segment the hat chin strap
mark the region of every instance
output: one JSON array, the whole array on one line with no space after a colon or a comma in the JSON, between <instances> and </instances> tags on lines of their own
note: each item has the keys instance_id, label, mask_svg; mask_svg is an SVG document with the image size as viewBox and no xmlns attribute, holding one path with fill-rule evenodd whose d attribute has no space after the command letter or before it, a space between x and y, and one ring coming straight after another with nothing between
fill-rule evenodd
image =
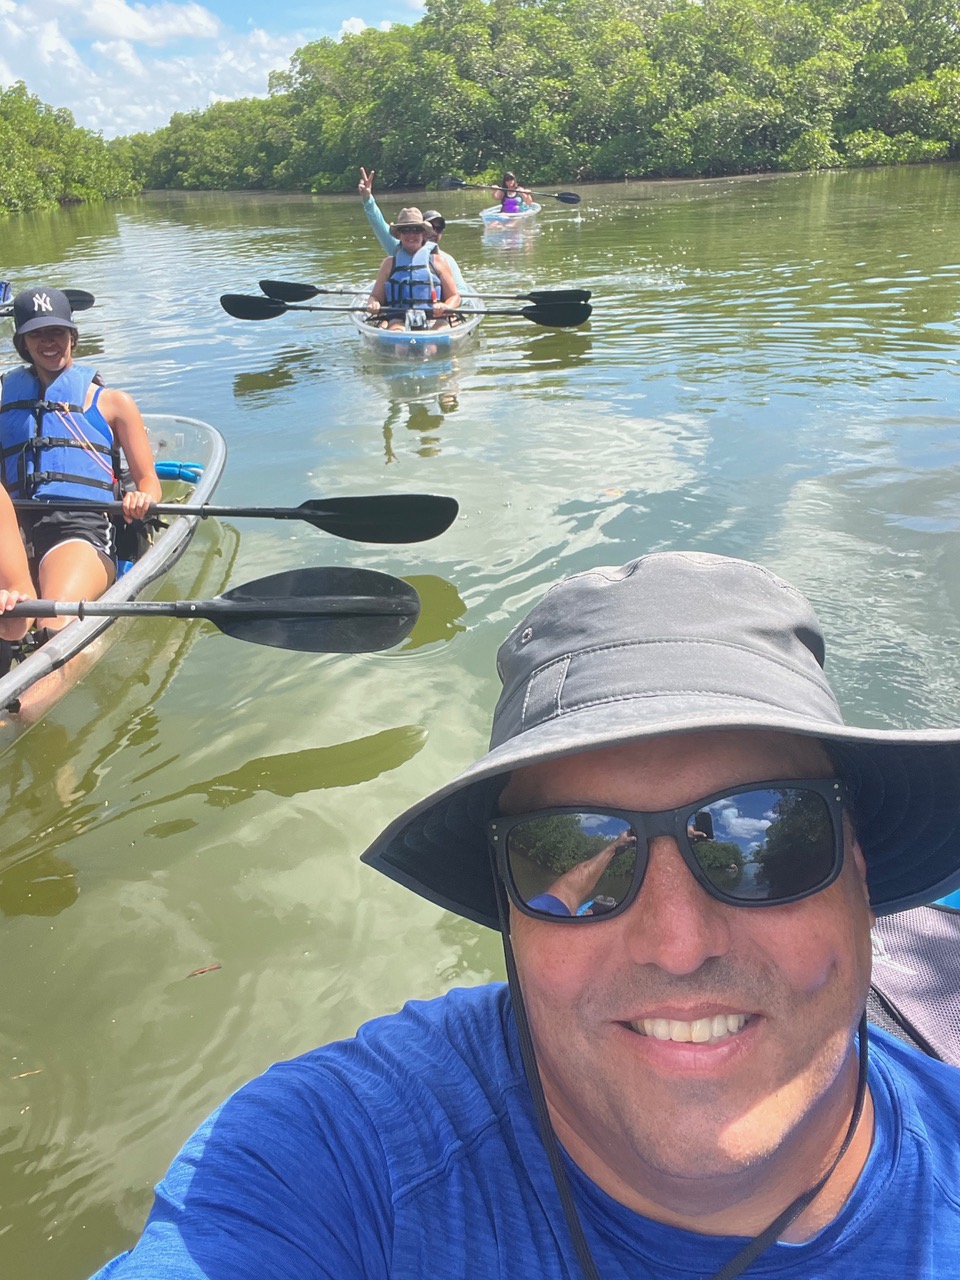
<instances>
[{"instance_id":1,"label":"hat chin strap","mask_svg":"<svg viewBox=\"0 0 960 1280\"><path fill-rule=\"evenodd\" d=\"M504 884L494 864L493 871L507 976L518 1033L520 1051L528 1084L532 1095L539 1130L584 1280L601 1280L583 1231L558 1141L550 1119L536 1058L510 936L509 921L509 905ZM849 1148L861 1119L866 1096L868 1057L867 1015L864 1010L859 1023L858 1081L852 1113L843 1142L828 1169L816 1183L791 1202L764 1230L736 1253L710 1280L735 1280L757 1259L810 1204L824 1188Z\"/></svg>"}]
</instances>

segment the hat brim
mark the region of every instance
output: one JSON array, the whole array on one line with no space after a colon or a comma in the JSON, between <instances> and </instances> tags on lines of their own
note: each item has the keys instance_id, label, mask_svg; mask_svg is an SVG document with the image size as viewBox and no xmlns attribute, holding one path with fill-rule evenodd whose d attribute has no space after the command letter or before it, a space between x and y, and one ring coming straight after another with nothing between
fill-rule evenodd
<instances>
[{"instance_id":1,"label":"hat brim","mask_svg":"<svg viewBox=\"0 0 960 1280\"><path fill-rule=\"evenodd\" d=\"M936 900L960 886L960 731L920 730L866 730L777 711L762 703L731 708L703 702L692 715L686 698L682 706L658 706L658 720L638 734L636 709L629 704L590 708L536 726L507 740L446 785L398 817L363 854L361 860L441 907L496 930L500 927L484 823L495 815L498 795L511 770L569 755L661 735L719 729L774 730L822 740L851 789L858 838L866 863L871 904L876 914L887 914Z\"/></svg>"},{"instance_id":2,"label":"hat brim","mask_svg":"<svg viewBox=\"0 0 960 1280\"><path fill-rule=\"evenodd\" d=\"M78 327L75 322L54 316L45 315L35 317L14 331L14 336L20 336L40 329L57 327L70 329L78 333Z\"/></svg>"}]
</instances>

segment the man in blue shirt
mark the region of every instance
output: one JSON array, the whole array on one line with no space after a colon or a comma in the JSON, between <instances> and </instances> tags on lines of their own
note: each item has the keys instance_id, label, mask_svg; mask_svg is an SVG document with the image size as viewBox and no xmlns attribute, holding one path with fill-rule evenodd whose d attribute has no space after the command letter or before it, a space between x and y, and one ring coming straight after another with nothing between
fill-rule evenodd
<instances>
[{"instance_id":1,"label":"man in blue shirt","mask_svg":"<svg viewBox=\"0 0 960 1280\"><path fill-rule=\"evenodd\" d=\"M702 553L659 553L564 580L510 633L497 658L503 686L487 755L390 825L363 859L436 903L502 931L509 984L456 992L365 1025L353 1039L276 1066L228 1100L189 1141L164 1180L140 1244L100 1272L102 1280L185 1280L517 1278L729 1280L743 1274L798 1280L840 1280L868 1269L872 1280L931 1280L960 1272L960 1073L865 1026L873 916L938 898L960 885L960 730L895 731L846 726L822 670L824 647L817 617L799 592L757 565Z\"/></svg>"}]
</instances>

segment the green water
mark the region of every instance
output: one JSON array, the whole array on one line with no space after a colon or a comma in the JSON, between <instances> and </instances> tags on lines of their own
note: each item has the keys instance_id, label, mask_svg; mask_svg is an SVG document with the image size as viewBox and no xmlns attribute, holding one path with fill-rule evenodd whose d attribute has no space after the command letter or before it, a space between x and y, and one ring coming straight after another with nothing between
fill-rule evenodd
<instances>
[{"instance_id":1,"label":"green water","mask_svg":"<svg viewBox=\"0 0 960 1280\"><path fill-rule=\"evenodd\" d=\"M557 334L518 318L487 319L475 344L455 360L417 369L362 353L344 316L307 313L256 324L230 320L216 305L221 291L254 292L261 276L331 285L369 281L381 259L355 199L171 195L2 223L0 273L21 285L43 281L93 290L99 306L80 316L84 355L149 411L198 416L224 431L231 451L219 501L285 505L328 494L429 491L457 496L462 516L442 538L418 546L379 548L346 543L297 525L204 525L177 572L177 593L207 595L265 573L308 564L357 564L409 577L423 594L424 615L408 642L385 654L316 657L245 646L204 625L161 621L136 625L77 689L3 757L4 837L0 866L0 962L5 981L0 1031L0 1274L78 1280L134 1239L150 1203L151 1187L191 1128L231 1089L275 1059L353 1031L360 1021L415 997L500 975L497 939L426 904L360 866L357 855L390 818L481 752L496 691L494 652L510 626L558 575L656 549L689 547L759 558L810 594L828 628L828 666L847 714L865 724L948 724L960 720L960 414L960 167L936 167L767 179L587 188L579 211L548 199L537 226L525 235L483 236L480 193L428 194L451 221L444 241L475 287L503 293L573 285L594 289L596 313L585 329ZM383 200L388 215L409 201L401 195Z\"/></svg>"}]
</instances>

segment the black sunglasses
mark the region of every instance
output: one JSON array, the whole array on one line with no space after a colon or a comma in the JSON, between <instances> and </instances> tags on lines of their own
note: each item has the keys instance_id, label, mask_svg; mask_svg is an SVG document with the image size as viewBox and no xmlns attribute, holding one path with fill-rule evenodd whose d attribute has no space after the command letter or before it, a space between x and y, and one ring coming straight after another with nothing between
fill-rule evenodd
<instances>
[{"instance_id":1,"label":"black sunglasses","mask_svg":"<svg viewBox=\"0 0 960 1280\"><path fill-rule=\"evenodd\" d=\"M444 218L440 217L438 218L430 219L430 224L434 230L441 234L445 228L446 224Z\"/></svg>"},{"instance_id":2,"label":"black sunglasses","mask_svg":"<svg viewBox=\"0 0 960 1280\"><path fill-rule=\"evenodd\" d=\"M401 235L409 233L416 233L423 234L423 225L402 225L397 227L397 234Z\"/></svg>"},{"instance_id":3,"label":"black sunglasses","mask_svg":"<svg viewBox=\"0 0 960 1280\"><path fill-rule=\"evenodd\" d=\"M802 899L827 887L838 876L843 860L843 785L838 779L766 781L732 788L666 811L636 812L589 805L498 817L487 823L487 834L511 899L520 912L535 919L584 923L614 917L629 908L641 888L649 858L648 841L656 836L672 836L691 872L707 893L724 904L751 907L782 905Z\"/></svg>"}]
</instances>

